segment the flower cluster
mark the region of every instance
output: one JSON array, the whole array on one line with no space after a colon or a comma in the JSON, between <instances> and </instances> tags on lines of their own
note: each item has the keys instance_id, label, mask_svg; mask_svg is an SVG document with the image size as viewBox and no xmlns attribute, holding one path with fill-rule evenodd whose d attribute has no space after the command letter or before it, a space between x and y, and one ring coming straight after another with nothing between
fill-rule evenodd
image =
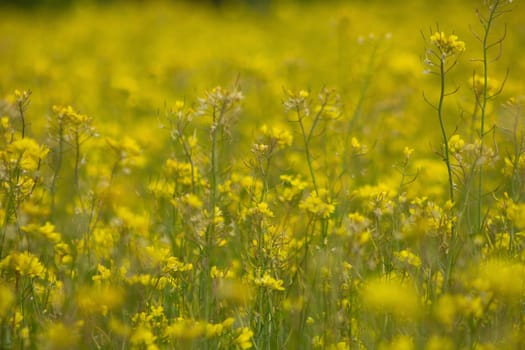
<instances>
[{"instance_id":1,"label":"flower cluster","mask_svg":"<svg viewBox=\"0 0 525 350\"><path fill-rule=\"evenodd\" d=\"M461 53L465 50L465 42L458 40L457 36L453 34L448 36L443 32L436 32L430 36L430 41L435 46L442 56L442 57L446 57L454 55Z\"/></svg>"}]
</instances>

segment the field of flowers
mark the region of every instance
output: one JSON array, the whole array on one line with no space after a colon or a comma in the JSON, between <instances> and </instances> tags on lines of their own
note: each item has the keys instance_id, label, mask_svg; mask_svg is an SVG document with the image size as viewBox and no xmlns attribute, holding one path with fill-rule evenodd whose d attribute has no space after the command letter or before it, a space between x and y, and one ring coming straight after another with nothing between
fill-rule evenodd
<instances>
[{"instance_id":1,"label":"field of flowers","mask_svg":"<svg viewBox=\"0 0 525 350\"><path fill-rule=\"evenodd\" d=\"M525 29L523 4L519 1L409 1L287 2L213 6L202 3L152 1L99 4L80 2L64 7L0 8L0 339L0 349L425 349L525 349Z\"/></svg>"}]
</instances>

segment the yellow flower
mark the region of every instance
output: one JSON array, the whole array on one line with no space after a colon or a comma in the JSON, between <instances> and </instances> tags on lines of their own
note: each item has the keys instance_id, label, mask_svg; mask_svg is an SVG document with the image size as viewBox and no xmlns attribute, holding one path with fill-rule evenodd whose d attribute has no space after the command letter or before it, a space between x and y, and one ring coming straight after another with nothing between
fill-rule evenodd
<instances>
[{"instance_id":1,"label":"yellow flower","mask_svg":"<svg viewBox=\"0 0 525 350\"><path fill-rule=\"evenodd\" d=\"M240 347L243 350L251 348L253 345L251 340L253 336L254 333L248 327L244 327L241 329L241 333L235 340L235 341Z\"/></svg>"},{"instance_id":2,"label":"yellow flower","mask_svg":"<svg viewBox=\"0 0 525 350\"><path fill-rule=\"evenodd\" d=\"M21 228L24 232L36 234L37 236L41 236L46 239L54 243L60 242L61 238L60 233L55 232L55 226L49 222L47 222L42 226L35 224L31 224L24 226Z\"/></svg>"},{"instance_id":3,"label":"yellow flower","mask_svg":"<svg viewBox=\"0 0 525 350\"><path fill-rule=\"evenodd\" d=\"M21 91L17 89L15 89L14 92L14 98L15 98L17 103L25 103L29 98L32 92L29 90L25 90Z\"/></svg>"},{"instance_id":4,"label":"yellow flower","mask_svg":"<svg viewBox=\"0 0 525 350\"><path fill-rule=\"evenodd\" d=\"M163 272L166 273L183 272L187 271L191 271L193 268L193 264L189 263L184 263L180 261L175 257L171 256L168 256L164 261Z\"/></svg>"},{"instance_id":5,"label":"yellow flower","mask_svg":"<svg viewBox=\"0 0 525 350\"><path fill-rule=\"evenodd\" d=\"M485 82L484 78L478 75L475 75L472 82L472 86L475 94L478 98L484 95ZM487 92L488 96L493 95L491 94L495 93L498 88L498 84L494 79L488 78L487 79Z\"/></svg>"},{"instance_id":6,"label":"yellow flower","mask_svg":"<svg viewBox=\"0 0 525 350\"><path fill-rule=\"evenodd\" d=\"M0 119L0 127L5 130L7 130L11 127L9 117L5 116L2 116Z\"/></svg>"},{"instance_id":7,"label":"yellow flower","mask_svg":"<svg viewBox=\"0 0 525 350\"><path fill-rule=\"evenodd\" d=\"M341 341L337 343L336 344L331 346L330 349L331 350L349 350L351 349L349 344L348 343L344 341Z\"/></svg>"},{"instance_id":8,"label":"yellow flower","mask_svg":"<svg viewBox=\"0 0 525 350\"><path fill-rule=\"evenodd\" d=\"M251 151L256 154L263 155L269 151L269 146L265 144L256 144L258 143L254 144L253 143Z\"/></svg>"},{"instance_id":9,"label":"yellow flower","mask_svg":"<svg viewBox=\"0 0 525 350\"><path fill-rule=\"evenodd\" d=\"M455 299L455 303L458 311L463 315L469 317L482 318L485 308L482 300L480 296L475 296L475 297L468 295L458 295Z\"/></svg>"},{"instance_id":10,"label":"yellow flower","mask_svg":"<svg viewBox=\"0 0 525 350\"><path fill-rule=\"evenodd\" d=\"M192 167L190 163L182 162L178 161L174 159L168 159L165 164L166 171L168 172L168 175L174 178L175 182L188 186L192 184ZM196 169L193 169L194 174L193 172L194 180L197 175Z\"/></svg>"},{"instance_id":11,"label":"yellow flower","mask_svg":"<svg viewBox=\"0 0 525 350\"><path fill-rule=\"evenodd\" d=\"M525 264L502 259L491 259L479 265L478 277L480 280L487 284L487 286L495 295L517 301L525 294Z\"/></svg>"},{"instance_id":12,"label":"yellow flower","mask_svg":"<svg viewBox=\"0 0 525 350\"><path fill-rule=\"evenodd\" d=\"M12 291L8 287L1 284L0 285L0 319L1 319L5 316L6 316L9 309L14 300L14 295Z\"/></svg>"},{"instance_id":13,"label":"yellow flower","mask_svg":"<svg viewBox=\"0 0 525 350\"><path fill-rule=\"evenodd\" d=\"M171 324L166 327L164 332L165 336L180 339L194 339L200 337L205 334L206 330L206 325L201 322L196 321L189 319L181 318L174 320Z\"/></svg>"},{"instance_id":14,"label":"yellow flower","mask_svg":"<svg viewBox=\"0 0 525 350\"><path fill-rule=\"evenodd\" d=\"M457 134L453 134L449 139L448 143L449 151L452 153L460 153L463 149L465 145L465 144L464 140Z\"/></svg>"},{"instance_id":15,"label":"yellow flower","mask_svg":"<svg viewBox=\"0 0 525 350\"><path fill-rule=\"evenodd\" d=\"M128 136L126 136L119 140L107 139L107 142L110 147L116 154L121 165L125 167L129 166L133 166L140 167L145 163L145 159L142 155L142 151L136 140Z\"/></svg>"},{"instance_id":16,"label":"yellow flower","mask_svg":"<svg viewBox=\"0 0 525 350\"><path fill-rule=\"evenodd\" d=\"M58 118L64 122L69 123L75 125L89 124L92 119L84 115L78 113L70 106L60 106L56 105L51 108L55 114L57 114Z\"/></svg>"},{"instance_id":17,"label":"yellow flower","mask_svg":"<svg viewBox=\"0 0 525 350\"><path fill-rule=\"evenodd\" d=\"M309 96L309 92L304 90L300 90L299 92L299 96L303 98L307 98Z\"/></svg>"},{"instance_id":18,"label":"yellow flower","mask_svg":"<svg viewBox=\"0 0 525 350\"><path fill-rule=\"evenodd\" d=\"M58 267L63 267L67 266L71 264L73 260L73 258L71 254L71 250L70 246L66 243L62 242L60 242L55 245L54 250L55 258L55 262Z\"/></svg>"},{"instance_id":19,"label":"yellow flower","mask_svg":"<svg viewBox=\"0 0 525 350\"><path fill-rule=\"evenodd\" d=\"M49 324L42 335L42 340L43 348L48 349L72 349L77 348L79 344L80 336L77 329L70 326L67 326L62 323L52 323L54 324Z\"/></svg>"},{"instance_id":20,"label":"yellow flower","mask_svg":"<svg viewBox=\"0 0 525 350\"><path fill-rule=\"evenodd\" d=\"M103 281L107 281L111 278L112 272L111 274L111 270L100 264L98 264L97 267L98 274L92 277L92 279L95 283L99 283Z\"/></svg>"},{"instance_id":21,"label":"yellow flower","mask_svg":"<svg viewBox=\"0 0 525 350\"><path fill-rule=\"evenodd\" d=\"M16 140L9 144L6 148L6 152L9 157L8 161L12 163L18 163L22 169L29 171L34 171L39 167L41 160L45 158L49 152L49 149L47 147L39 145L36 141L30 138L26 137L26 138Z\"/></svg>"},{"instance_id":22,"label":"yellow flower","mask_svg":"<svg viewBox=\"0 0 525 350\"><path fill-rule=\"evenodd\" d=\"M299 196L306 187L307 187L308 183L302 180L299 176L285 175L281 175L280 178L283 183L283 188L279 192L279 200L283 202L290 202Z\"/></svg>"},{"instance_id":23,"label":"yellow flower","mask_svg":"<svg viewBox=\"0 0 525 350\"><path fill-rule=\"evenodd\" d=\"M416 255L409 250L407 249L398 252L394 252L394 256L399 262L410 265L416 267L422 266L421 265L421 259Z\"/></svg>"},{"instance_id":24,"label":"yellow flower","mask_svg":"<svg viewBox=\"0 0 525 350\"><path fill-rule=\"evenodd\" d=\"M335 209L334 203L330 201L327 197L327 190L320 190L318 194L314 192L311 193L310 196L305 199L299 204L299 208L304 209L308 212L312 214L325 219L329 217L334 213Z\"/></svg>"},{"instance_id":25,"label":"yellow flower","mask_svg":"<svg viewBox=\"0 0 525 350\"><path fill-rule=\"evenodd\" d=\"M279 279L276 279L270 276L269 274L265 273L262 277L258 278L255 278L254 281L255 285L273 290L280 291L284 291L285 289L283 286L283 281Z\"/></svg>"},{"instance_id":26,"label":"yellow flower","mask_svg":"<svg viewBox=\"0 0 525 350\"><path fill-rule=\"evenodd\" d=\"M425 350L451 350L455 348L453 343L451 339L445 337L433 335L427 342L425 346Z\"/></svg>"},{"instance_id":27,"label":"yellow flower","mask_svg":"<svg viewBox=\"0 0 525 350\"><path fill-rule=\"evenodd\" d=\"M176 110L180 110L184 107L185 103L184 101L178 100L175 103L175 108Z\"/></svg>"},{"instance_id":28,"label":"yellow flower","mask_svg":"<svg viewBox=\"0 0 525 350\"><path fill-rule=\"evenodd\" d=\"M5 258L0 262L0 269L10 269L15 272L22 276L33 277L37 277L44 278L46 270L40 261L38 257L29 252L13 252Z\"/></svg>"},{"instance_id":29,"label":"yellow flower","mask_svg":"<svg viewBox=\"0 0 525 350\"><path fill-rule=\"evenodd\" d=\"M404 335L399 335L394 338L390 343L381 343L379 347L379 350L411 350L415 349L415 346L413 340L410 336Z\"/></svg>"},{"instance_id":30,"label":"yellow flower","mask_svg":"<svg viewBox=\"0 0 525 350\"><path fill-rule=\"evenodd\" d=\"M129 335L131 331L130 327L121 321L117 319L112 317L109 321L109 326L110 330L116 333L117 335L125 337Z\"/></svg>"},{"instance_id":31,"label":"yellow flower","mask_svg":"<svg viewBox=\"0 0 525 350\"><path fill-rule=\"evenodd\" d=\"M225 301L235 305L244 305L248 303L251 299L253 295L253 287L241 280L232 278L217 278L217 285L215 291L215 295L218 300Z\"/></svg>"},{"instance_id":32,"label":"yellow flower","mask_svg":"<svg viewBox=\"0 0 525 350\"><path fill-rule=\"evenodd\" d=\"M257 217L262 218L271 218L275 215L274 214L271 210L266 202L262 202L255 204L255 206L251 208L248 209L246 214Z\"/></svg>"},{"instance_id":33,"label":"yellow flower","mask_svg":"<svg viewBox=\"0 0 525 350\"><path fill-rule=\"evenodd\" d=\"M446 326L451 327L456 317L458 311L457 308L454 296L447 294L442 295L434 306L434 313L437 319Z\"/></svg>"},{"instance_id":34,"label":"yellow flower","mask_svg":"<svg viewBox=\"0 0 525 350\"><path fill-rule=\"evenodd\" d=\"M234 319L230 317L220 323L207 323L205 326L205 333L206 337L210 338L213 337L221 336L226 329L231 328L234 322Z\"/></svg>"},{"instance_id":35,"label":"yellow flower","mask_svg":"<svg viewBox=\"0 0 525 350\"><path fill-rule=\"evenodd\" d=\"M405 146L403 152L404 155L406 159L409 159L412 155L414 151L414 149L409 147Z\"/></svg>"},{"instance_id":36,"label":"yellow flower","mask_svg":"<svg viewBox=\"0 0 525 350\"><path fill-rule=\"evenodd\" d=\"M291 145L293 141L293 137L291 133L287 130L278 126L274 126L270 127L265 124L260 129L264 136L266 136L269 140L269 144L276 144L280 148L284 148Z\"/></svg>"},{"instance_id":37,"label":"yellow flower","mask_svg":"<svg viewBox=\"0 0 525 350\"><path fill-rule=\"evenodd\" d=\"M119 288L111 286L85 286L79 288L76 294L76 299L75 297L76 304L80 312L86 314L99 314L106 315L109 310L119 307L124 302L124 292Z\"/></svg>"},{"instance_id":38,"label":"yellow flower","mask_svg":"<svg viewBox=\"0 0 525 350\"><path fill-rule=\"evenodd\" d=\"M395 279L380 278L369 280L363 289L362 296L364 304L371 309L381 313L385 312L393 314L394 316L411 318L416 317L419 313L419 296L415 287L411 286L408 281L401 282Z\"/></svg>"},{"instance_id":39,"label":"yellow flower","mask_svg":"<svg viewBox=\"0 0 525 350\"><path fill-rule=\"evenodd\" d=\"M140 326L132 332L130 339L130 342L133 348L141 348L141 346L145 346L151 350L159 348L155 344L156 337L149 328L144 326Z\"/></svg>"},{"instance_id":40,"label":"yellow flower","mask_svg":"<svg viewBox=\"0 0 525 350\"><path fill-rule=\"evenodd\" d=\"M115 208L116 215L118 218L118 222L120 226L125 228L134 230L141 234L145 234L148 232L149 224L149 218L145 215L133 212L127 207L123 206L119 206Z\"/></svg>"},{"instance_id":41,"label":"yellow flower","mask_svg":"<svg viewBox=\"0 0 525 350\"><path fill-rule=\"evenodd\" d=\"M465 51L465 44L463 41L459 41L457 35L450 35L447 37L444 32L436 32L430 36L431 42L436 46L441 54L445 57L460 53Z\"/></svg>"},{"instance_id":42,"label":"yellow flower","mask_svg":"<svg viewBox=\"0 0 525 350\"><path fill-rule=\"evenodd\" d=\"M202 200L197 196L194 194L188 193L190 194L186 194L183 198L184 202L190 207L194 209L198 209L202 208L203 204Z\"/></svg>"},{"instance_id":43,"label":"yellow flower","mask_svg":"<svg viewBox=\"0 0 525 350\"><path fill-rule=\"evenodd\" d=\"M357 138L353 137L351 139L351 145L354 150L358 150L361 149L361 144L358 140Z\"/></svg>"},{"instance_id":44,"label":"yellow flower","mask_svg":"<svg viewBox=\"0 0 525 350\"><path fill-rule=\"evenodd\" d=\"M525 229L525 203L515 203L509 200L507 206L508 204L507 211L507 218L519 229Z\"/></svg>"}]
</instances>

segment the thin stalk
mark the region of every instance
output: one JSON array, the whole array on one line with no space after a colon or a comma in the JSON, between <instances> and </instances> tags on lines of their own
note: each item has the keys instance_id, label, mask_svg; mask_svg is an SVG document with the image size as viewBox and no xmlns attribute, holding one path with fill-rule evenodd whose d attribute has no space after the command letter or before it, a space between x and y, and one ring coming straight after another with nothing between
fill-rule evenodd
<instances>
[{"instance_id":1,"label":"thin stalk","mask_svg":"<svg viewBox=\"0 0 525 350\"><path fill-rule=\"evenodd\" d=\"M210 217L210 223L206 229L205 238L204 255L203 268L204 268L202 280L202 289L201 294L204 305L204 314L205 320L208 320L210 316L210 306L211 301L209 300L210 294L210 278L209 273L211 266L211 261L210 261L212 245L215 235L215 210L217 199L217 186L218 158L219 155L217 150L218 138L217 134L222 126L223 118L226 111L226 104L223 102L218 112L217 107L213 105L212 116L211 145L210 176L210 201L209 205Z\"/></svg>"},{"instance_id":2,"label":"thin stalk","mask_svg":"<svg viewBox=\"0 0 525 350\"><path fill-rule=\"evenodd\" d=\"M448 142L448 138L445 127L443 113L443 109L444 99L446 95L445 92L446 81L445 58L441 56L440 63L440 94L437 109L441 132L444 144L444 149L445 153L444 158L447 168L449 188L449 197L450 201L454 202L454 190L453 177L450 159L450 155ZM451 236L449 246L449 250L447 253L447 263L445 271L445 275L444 288L447 289L455 260L454 250L456 241L455 227L453 225L451 229Z\"/></svg>"},{"instance_id":3,"label":"thin stalk","mask_svg":"<svg viewBox=\"0 0 525 350\"><path fill-rule=\"evenodd\" d=\"M58 148L57 155L55 163L55 168L53 174L50 191L51 197L51 212L54 217L55 214L55 207L57 182L61 168L62 164L62 159L64 144L64 132L63 123L59 121L58 140Z\"/></svg>"},{"instance_id":4,"label":"thin stalk","mask_svg":"<svg viewBox=\"0 0 525 350\"><path fill-rule=\"evenodd\" d=\"M318 194L318 189L316 180L313 168L310 150L309 145L309 138L305 130L301 115L299 109L297 108L298 121L300 126L304 144L307 163L314 188L315 193Z\"/></svg>"},{"instance_id":5,"label":"thin stalk","mask_svg":"<svg viewBox=\"0 0 525 350\"><path fill-rule=\"evenodd\" d=\"M354 127L357 120L361 115L366 96L372 80L373 75L373 71L376 59L376 55L379 44L375 44L369 58L366 71L365 71L363 80L361 84L357 102L356 101L356 106L348 124L346 136L351 135Z\"/></svg>"},{"instance_id":6,"label":"thin stalk","mask_svg":"<svg viewBox=\"0 0 525 350\"><path fill-rule=\"evenodd\" d=\"M77 192L78 195L79 193L79 179L81 155L80 142L80 136L78 130L77 130L74 135L75 143L75 154L74 175L75 189Z\"/></svg>"},{"instance_id":7,"label":"thin stalk","mask_svg":"<svg viewBox=\"0 0 525 350\"><path fill-rule=\"evenodd\" d=\"M445 95L445 63L444 58L440 58L440 82L441 84L439 100L437 108L438 116L443 139L445 148L445 155L444 159L447 167L449 187L449 197L451 201L454 201L454 190L452 172L450 161L449 152L448 137L445 128L443 114L443 107Z\"/></svg>"},{"instance_id":8,"label":"thin stalk","mask_svg":"<svg viewBox=\"0 0 525 350\"><path fill-rule=\"evenodd\" d=\"M202 280L201 299L204 305L204 319L208 321L210 314L209 285L210 258L211 242L214 236L215 230L215 211L217 180L216 175L217 159L216 161L217 153L217 130L218 132L217 112L214 105L212 113L212 122L211 143L210 175L210 201L209 205L210 217L210 221L211 221L206 230L205 239L203 269Z\"/></svg>"},{"instance_id":9,"label":"thin stalk","mask_svg":"<svg viewBox=\"0 0 525 350\"><path fill-rule=\"evenodd\" d=\"M26 126L24 112L24 102L19 102L18 104L18 108L21 120L21 134L22 140L25 136L25 132Z\"/></svg>"},{"instance_id":10,"label":"thin stalk","mask_svg":"<svg viewBox=\"0 0 525 350\"><path fill-rule=\"evenodd\" d=\"M479 153L480 159L483 155L485 127L486 108L489 97L488 94L488 45L489 35L496 10L499 4L497 0L490 9L489 15L484 28L484 33L482 46L483 52L483 92L480 110L481 111L480 122L480 148ZM479 169L478 194L477 219L478 219L477 226L479 232L482 228L482 219L483 185L483 164L480 162Z\"/></svg>"},{"instance_id":11,"label":"thin stalk","mask_svg":"<svg viewBox=\"0 0 525 350\"><path fill-rule=\"evenodd\" d=\"M179 128L178 133L181 135L179 139L184 152L186 158L190 165L191 178L191 182L192 194L195 194L196 189L195 178L195 166L194 161L192 155L192 150L185 136L183 136L183 129Z\"/></svg>"}]
</instances>

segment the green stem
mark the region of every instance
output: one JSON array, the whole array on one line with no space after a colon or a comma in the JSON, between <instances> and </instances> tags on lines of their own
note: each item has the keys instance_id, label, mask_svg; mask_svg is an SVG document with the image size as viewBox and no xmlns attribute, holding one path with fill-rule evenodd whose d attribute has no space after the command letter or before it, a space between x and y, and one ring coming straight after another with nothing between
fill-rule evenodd
<instances>
[{"instance_id":1,"label":"green stem","mask_svg":"<svg viewBox=\"0 0 525 350\"><path fill-rule=\"evenodd\" d=\"M374 67L376 60L376 55L379 44L375 44L373 48L368 60L366 71L365 71L363 76L363 80L361 84L358 98L356 106L348 124L347 129L347 138L352 132L354 127L357 120L361 115L366 96L372 80Z\"/></svg>"},{"instance_id":2,"label":"green stem","mask_svg":"<svg viewBox=\"0 0 525 350\"><path fill-rule=\"evenodd\" d=\"M444 102L446 81L445 58L442 56L440 60L440 94L437 108L441 131L444 144L445 157L444 158L447 167L449 187L449 197L450 201L454 202L454 190L453 177L450 159L450 155L448 142L448 138L445 127L443 113L443 106ZM448 289L450 278L455 261L454 249L456 242L456 236L454 224L451 229L451 236L447 256L447 265L445 269L445 280L443 286L445 290Z\"/></svg>"},{"instance_id":3,"label":"green stem","mask_svg":"<svg viewBox=\"0 0 525 350\"><path fill-rule=\"evenodd\" d=\"M480 108L481 112L480 121L480 142L479 157L483 157L484 145L485 123L486 112L486 108L489 97L488 92L488 45L489 35L496 10L500 1L496 1L490 9L489 15L484 28L483 47L483 95ZM478 195L477 220L478 218L477 228L480 232L482 228L482 219L483 185L483 165L480 161L479 170Z\"/></svg>"},{"instance_id":4,"label":"green stem","mask_svg":"<svg viewBox=\"0 0 525 350\"><path fill-rule=\"evenodd\" d=\"M441 130L444 143L445 153L445 162L447 167L449 187L449 197L451 201L454 201L454 190L452 172L450 161L448 139L447 134L445 128L443 114L443 107L445 95L445 59L442 57L440 60L440 76L441 84L440 93L437 111Z\"/></svg>"},{"instance_id":5,"label":"green stem","mask_svg":"<svg viewBox=\"0 0 525 350\"><path fill-rule=\"evenodd\" d=\"M25 136L25 133L26 125L24 113L24 102L19 102L18 104L18 108L21 120L21 134L22 140Z\"/></svg>"},{"instance_id":6,"label":"green stem","mask_svg":"<svg viewBox=\"0 0 525 350\"><path fill-rule=\"evenodd\" d=\"M62 164L62 160L64 144L64 130L62 122L59 121L58 138L58 148L55 163L55 168L53 174L50 191L51 199L51 214L54 218L56 215L55 210L57 183Z\"/></svg>"},{"instance_id":7,"label":"green stem","mask_svg":"<svg viewBox=\"0 0 525 350\"><path fill-rule=\"evenodd\" d=\"M79 182L80 172L81 153L80 144L80 135L78 130L76 130L74 134L75 144L75 154L74 175L74 181L75 185L76 195L80 194Z\"/></svg>"},{"instance_id":8,"label":"green stem","mask_svg":"<svg viewBox=\"0 0 525 350\"><path fill-rule=\"evenodd\" d=\"M298 120L303 138L305 149L306 158L310 174L314 188L315 193L318 194L318 189L312 163L311 156L308 139L309 139L308 135L306 133L302 119L299 109L297 109Z\"/></svg>"}]
</instances>

